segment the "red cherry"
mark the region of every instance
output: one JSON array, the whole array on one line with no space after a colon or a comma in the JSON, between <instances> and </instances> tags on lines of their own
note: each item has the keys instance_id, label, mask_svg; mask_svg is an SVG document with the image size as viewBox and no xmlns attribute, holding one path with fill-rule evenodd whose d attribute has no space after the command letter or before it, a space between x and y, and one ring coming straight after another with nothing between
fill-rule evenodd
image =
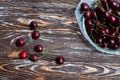
<instances>
[{"instance_id":1,"label":"red cherry","mask_svg":"<svg viewBox=\"0 0 120 80\"><path fill-rule=\"evenodd\" d=\"M117 7L117 2L115 1L109 1L109 7L113 8L114 9L118 8Z\"/></svg>"},{"instance_id":2,"label":"red cherry","mask_svg":"<svg viewBox=\"0 0 120 80\"><path fill-rule=\"evenodd\" d=\"M86 19L85 22L85 26L87 27L91 27L93 23L92 20Z\"/></svg>"},{"instance_id":3,"label":"red cherry","mask_svg":"<svg viewBox=\"0 0 120 80\"><path fill-rule=\"evenodd\" d=\"M96 12L95 11L91 11L91 17L92 19L96 18Z\"/></svg>"},{"instance_id":4,"label":"red cherry","mask_svg":"<svg viewBox=\"0 0 120 80\"><path fill-rule=\"evenodd\" d=\"M38 55L36 54L31 54L29 59L33 62L37 62L38 60Z\"/></svg>"},{"instance_id":5,"label":"red cherry","mask_svg":"<svg viewBox=\"0 0 120 80\"><path fill-rule=\"evenodd\" d=\"M86 11L84 14L84 16L86 19L90 19L91 17L91 12L90 11Z\"/></svg>"},{"instance_id":6,"label":"red cherry","mask_svg":"<svg viewBox=\"0 0 120 80\"><path fill-rule=\"evenodd\" d=\"M59 64L63 64L64 62L64 57L60 56L56 58L56 63Z\"/></svg>"},{"instance_id":7,"label":"red cherry","mask_svg":"<svg viewBox=\"0 0 120 80\"><path fill-rule=\"evenodd\" d=\"M37 39L41 36L40 35L38 31L34 31L32 34L32 38L36 40Z\"/></svg>"},{"instance_id":8,"label":"red cherry","mask_svg":"<svg viewBox=\"0 0 120 80\"><path fill-rule=\"evenodd\" d=\"M42 52L43 50L43 46L41 45L36 45L34 49L35 49L36 52Z\"/></svg>"},{"instance_id":9,"label":"red cherry","mask_svg":"<svg viewBox=\"0 0 120 80\"><path fill-rule=\"evenodd\" d=\"M116 18L113 16L109 16L109 18L108 19L111 24L114 24L116 22Z\"/></svg>"},{"instance_id":10,"label":"red cherry","mask_svg":"<svg viewBox=\"0 0 120 80\"><path fill-rule=\"evenodd\" d=\"M88 11L89 9L89 5L86 3L82 3L81 6L81 11Z\"/></svg>"},{"instance_id":11,"label":"red cherry","mask_svg":"<svg viewBox=\"0 0 120 80\"><path fill-rule=\"evenodd\" d=\"M22 59L26 59L28 55L28 52L26 51L22 51L21 53L20 51L19 57Z\"/></svg>"},{"instance_id":12,"label":"red cherry","mask_svg":"<svg viewBox=\"0 0 120 80\"><path fill-rule=\"evenodd\" d=\"M37 26L38 28L38 24L34 21L31 21L30 25L29 26L31 30L35 30L36 28Z\"/></svg>"},{"instance_id":13,"label":"red cherry","mask_svg":"<svg viewBox=\"0 0 120 80\"><path fill-rule=\"evenodd\" d=\"M21 38L20 38L16 40L16 46L20 47L24 46L25 43L23 39Z\"/></svg>"}]
</instances>

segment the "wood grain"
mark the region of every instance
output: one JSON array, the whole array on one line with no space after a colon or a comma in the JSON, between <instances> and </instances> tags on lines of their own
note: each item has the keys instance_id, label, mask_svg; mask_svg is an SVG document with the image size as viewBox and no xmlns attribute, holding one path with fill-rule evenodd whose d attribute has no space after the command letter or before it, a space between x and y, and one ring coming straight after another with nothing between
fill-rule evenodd
<instances>
[{"instance_id":1,"label":"wood grain","mask_svg":"<svg viewBox=\"0 0 120 80\"><path fill-rule=\"evenodd\" d=\"M85 40L83 36L79 30L74 14L74 7L76 7L79 2L79 0L1 0L0 5L0 80L119 80L120 78L120 60L119 56L113 55L108 55L97 51ZM28 60L23 60L9 56L11 52L16 51L26 50L30 52L32 55L32 53L36 53L33 49L33 48L36 44L40 44L44 46L46 49L48 53L46 56L41 59L37 60L39 61L35 63L27 59ZM28 26L31 20L37 21L38 25L39 25L38 30L40 31L42 35L39 40L37 40L33 42L31 42L30 38L31 31ZM26 39L28 44L30 41L30 43L21 48L16 47L15 44L15 40L20 37ZM64 56L66 62L62 65L57 65L54 60L58 56ZM13 54L11 55L14 56L18 53Z\"/></svg>"}]
</instances>

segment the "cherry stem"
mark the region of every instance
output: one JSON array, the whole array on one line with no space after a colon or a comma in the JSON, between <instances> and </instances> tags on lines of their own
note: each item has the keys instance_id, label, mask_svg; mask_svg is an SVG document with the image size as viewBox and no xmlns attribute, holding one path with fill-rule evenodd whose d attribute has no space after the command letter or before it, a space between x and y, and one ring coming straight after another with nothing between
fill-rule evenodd
<instances>
[{"instance_id":1,"label":"cherry stem","mask_svg":"<svg viewBox=\"0 0 120 80\"><path fill-rule=\"evenodd\" d=\"M109 25L113 28L115 27L110 24Z\"/></svg>"},{"instance_id":2,"label":"cherry stem","mask_svg":"<svg viewBox=\"0 0 120 80\"><path fill-rule=\"evenodd\" d=\"M112 13L109 13L114 16L115 16L115 17L120 19L120 17Z\"/></svg>"},{"instance_id":3,"label":"cherry stem","mask_svg":"<svg viewBox=\"0 0 120 80\"><path fill-rule=\"evenodd\" d=\"M104 26L102 27L108 27L104 25L104 23L100 25Z\"/></svg>"},{"instance_id":4,"label":"cherry stem","mask_svg":"<svg viewBox=\"0 0 120 80\"><path fill-rule=\"evenodd\" d=\"M107 36L115 38L119 38L117 36L105 35Z\"/></svg>"},{"instance_id":5,"label":"cherry stem","mask_svg":"<svg viewBox=\"0 0 120 80\"><path fill-rule=\"evenodd\" d=\"M107 2L106 5L108 11L109 9L109 7Z\"/></svg>"},{"instance_id":6,"label":"cherry stem","mask_svg":"<svg viewBox=\"0 0 120 80\"><path fill-rule=\"evenodd\" d=\"M98 0L98 4L100 4L103 8L103 6L100 0Z\"/></svg>"}]
</instances>

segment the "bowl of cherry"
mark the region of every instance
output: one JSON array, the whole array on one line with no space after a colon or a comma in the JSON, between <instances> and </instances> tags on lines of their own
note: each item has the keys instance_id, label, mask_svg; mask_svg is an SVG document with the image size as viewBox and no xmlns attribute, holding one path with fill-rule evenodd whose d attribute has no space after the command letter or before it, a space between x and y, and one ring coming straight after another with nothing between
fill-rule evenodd
<instances>
[{"instance_id":1,"label":"bowl of cherry","mask_svg":"<svg viewBox=\"0 0 120 80\"><path fill-rule=\"evenodd\" d=\"M116 55L120 55L120 1L118 0L89 0L89 2L80 2L75 11L75 15L80 29L82 34L85 38L86 39L87 39L90 44L99 51L103 53L111 54Z\"/></svg>"}]
</instances>

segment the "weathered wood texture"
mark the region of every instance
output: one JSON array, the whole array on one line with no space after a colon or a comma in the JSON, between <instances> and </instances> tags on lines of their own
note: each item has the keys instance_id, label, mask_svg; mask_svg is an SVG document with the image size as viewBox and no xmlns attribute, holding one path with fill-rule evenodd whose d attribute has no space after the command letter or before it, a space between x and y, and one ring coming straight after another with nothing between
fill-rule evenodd
<instances>
[{"instance_id":1,"label":"weathered wood texture","mask_svg":"<svg viewBox=\"0 0 120 80\"><path fill-rule=\"evenodd\" d=\"M79 30L78 25L77 27L77 22L74 15L74 11L73 7L77 6L79 2L79 0L1 0L0 3L0 80L120 80L120 60L119 56L103 54L95 50L84 38ZM15 51L27 50L31 53L36 53L33 49L33 47L37 44L42 44L46 49L48 53L44 58L40 59L39 60L38 62L34 63L28 60L24 60L7 57L8 56L10 52ZM39 40L37 40L28 44L21 48L17 48L14 44L14 42L18 37L22 37L28 41L29 41L29 37L27 36L33 31L30 31L28 26L31 20L35 20L39 25L38 29L42 34L42 35ZM58 65L54 63L56 62L54 61L57 56L64 56L66 62L62 65Z\"/></svg>"}]
</instances>

